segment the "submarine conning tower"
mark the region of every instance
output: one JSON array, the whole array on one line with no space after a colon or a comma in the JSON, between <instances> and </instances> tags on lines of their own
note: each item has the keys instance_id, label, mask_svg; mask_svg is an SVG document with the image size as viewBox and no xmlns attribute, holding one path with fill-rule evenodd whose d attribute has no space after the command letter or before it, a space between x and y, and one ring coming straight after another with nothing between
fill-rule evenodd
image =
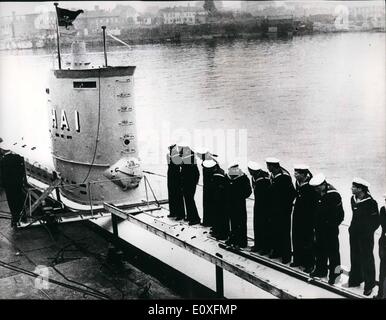
<instances>
[{"instance_id":1,"label":"submarine conning tower","mask_svg":"<svg viewBox=\"0 0 386 320\"><path fill-rule=\"evenodd\" d=\"M55 168L59 174L64 186L61 191L64 196L73 201L83 204L99 204L103 202L124 203L130 190L138 186L142 177L138 155L137 135L133 91L135 66L111 66L92 68L87 60L84 42L73 42L72 49L71 62L66 64L67 69L58 69L52 70L48 90L49 129L52 145L52 152Z\"/></svg>"}]
</instances>

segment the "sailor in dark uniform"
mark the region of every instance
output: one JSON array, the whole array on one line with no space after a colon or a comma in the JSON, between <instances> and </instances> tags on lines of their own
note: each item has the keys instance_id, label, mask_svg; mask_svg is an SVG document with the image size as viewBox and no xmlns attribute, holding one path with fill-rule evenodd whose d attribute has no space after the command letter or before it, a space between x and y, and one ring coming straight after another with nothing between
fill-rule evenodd
<instances>
[{"instance_id":1,"label":"sailor in dark uniform","mask_svg":"<svg viewBox=\"0 0 386 320\"><path fill-rule=\"evenodd\" d=\"M202 166L203 180L203 219L202 223L204 226L208 226L212 227L214 222L214 215L215 215L214 211L215 209L213 205L213 188L212 179L209 178L212 176L212 172L211 168L207 168L202 164L206 160L211 160L216 161L214 155L210 153L207 149L203 148L198 148L194 150L196 154L202 161L201 166Z\"/></svg>"},{"instance_id":2,"label":"sailor in dark uniform","mask_svg":"<svg viewBox=\"0 0 386 320\"><path fill-rule=\"evenodd\" d=\"M217 161L213 160L204 160L203 163L203 167L208 173L207 182L211 190L212 195L210 204L212 209L213 216L212 227L211 235L215 237L218 240L226 240L229 235L229 218L227 214L226 201L227 203L226 192L227 180L223 169L221 169Z\"/></svg>"},{"instance_id":3,"label":"sailor in dark uniform","mask_svg":"<svg viewBox=\"0 0 386 320\"><path fill-rule=\"evenodd\" d=\"M293 202L295 198L296 194L289 172L280 166L279 160L275 158L267 158L266 161L268 170L271 174L271 184L269 192L270 202L270 212L272 219L272 243L273 251L270 257L271 259L281 258L284 264L291 262L291 238L290 234L291 228L291 218Z\"/></svg>"},{"instance_id":4,"label":"sailor in dark uniform","mask_svg":"<svg viewBox=\"0 0 386 320\"><path fill-rule=\"evenodd\" d=\"M314 230L315 212L318 199L318 195L313 187L308 184L312 176L308 166L304 165L295 165L294 170L294 175L296 180L295 187L297 194L295 201L293 213L292 230L293 256L293 263L290 264L291 267L300 267L304 268L304 272L309 273L313 270L315 265L314 246Z\"/></svg>"},{"instance_id":5,"label":"sailor in dark uniform","mask_svg":"<svg viewBox=\"0 0 386 320\"><path fill-rule=\"evenodd\" d=\"M373 199L369 192L369 183L361 178L354 178L352 184L351 208L353 213L351 223L349 228L350 242L350 252L351 268L349 276L349 287L355 287L360 285L363 281L365 282L364 291L364 295L369 296L375 286L375 265L373 253L374 245L374 234L379 225L378 203Z\"/></svg>"},{"instance_id":6,"label":"sailor in dark uniform","mask_svg":"<svg viewBox=\"0 0 386 320\"><path fill-rule=\"evenodd\" d=\"M237 163L234 163L229 166L227 176L226 174L228 184L226 189L227 201L227 211L230 218L230 222L231 228L230 235L226 243L234 246L243 248L247 246L247 220L246 199L251 195L252 191L249 179L242 171Z\"/></svg>"},{"instance_id":7,"label":"sailor in dark uniform","mask_svg":"<svg viewBox=\"0 0 386 320\"><path fill-rule=\"evenodd\" d=\"M264 171L262 167L255 162L251 161L248 164L248 170L251 176L253 193L254 193L254 213L253 217L254 233L254 245L251 250L260 254L264 255L269 253L271 248L270 245L270 227L271 229L269 210L269 197L270 180L268 172Z\"/></svg>"},{"instance_id":8,"label":"sailor in dark uniform","mask_svg":"<svg viewBox=\"0 0 386 320\"><path fill-rule=\"evenodd\" d=\"M200 223L200 219L196 205L194 197L199 179L199 171L196 162L194 153L185 143L179 146L181 149L180 154L182 158L181 174L182 180L182 189L184 202L185 204L187 220L189 221L189 225L194 225Z\"/></svg>"},{"instance_id":9,"label":"sailor in dark uniform","mask_svg":"<svg viewBox=\"0 0 386 320\"><path fill-rule=\"evenodd\" d=\"M309 275L313 277L326 277L329 269L329 284L334 284L337 278L341 274L339 244L339 226L344 218L344 213L341 196L338 192L331 184L327 183L323 174L316 174L310 181L310 185L314 187L318 194L318 201L315 214L315 239L316 261L316 269Z\"/></svg>"},{"instance_id":10,"label":"sailor in dark uniform","mask_svg":"<svg viewBox=\"0 0 386 320\"><path fill-rule=\"evenodd\" d=\"M185 211L183 199L182 188L182 178L181 171L182 159L178 150L178 146L174 144L174 145L169 146L169 152L167 155L168 170L167 171L167 183L168 189L169 209L170 213L168 216L177 220L181 220L185 218Z\"/></svg>"},{"instance_id":11,"label":"sailor in dark uniform","mask_svg":"<svg viewBox=\"0 0 386 320\"><path fill-rule=\"evenodd\" d=\"M26 199L26 194L24 189L24 185L26 181L24 158L19 155L9 152L7 152L3 157L1 161L1 172L3 187L5 191L6 196L9 208L12 215L11 224L12 227L17 227L17 223L19 222L21 213L22 213L24 207L24 203Z\"/></svg>"},{"instance_id":12,"label":"sailor in dark uniform","mask_svg":"<svg viewBox=\"0 0 386 320\"><path fill-rule=\"evenodd\" d=\"M379 255L380 259L379 276L379 288L377 298L384 299L386 299L386 208L386 194L384 194L384 198L385 202L383 206L381 207L380 212L381 235L381 236L379 240Z\"/></svg>"}]
</instances>

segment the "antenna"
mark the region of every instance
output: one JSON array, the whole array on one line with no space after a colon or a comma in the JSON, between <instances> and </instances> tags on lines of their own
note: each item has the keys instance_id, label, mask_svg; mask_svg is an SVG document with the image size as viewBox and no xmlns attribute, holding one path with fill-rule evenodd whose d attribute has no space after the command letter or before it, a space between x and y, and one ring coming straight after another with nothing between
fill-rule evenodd
<instances>
[{"instance_id":1,"label":"antenna","mask_svg":"<svg viewBox=\"0 0 386 320\"><path fill-rule=\"evenodd\" d=\"M106 26L102 26L103 34L103 41L104 51L105 67L109 66L107 64L107 60L106 45Z\"/></svg>"}]
</instances>

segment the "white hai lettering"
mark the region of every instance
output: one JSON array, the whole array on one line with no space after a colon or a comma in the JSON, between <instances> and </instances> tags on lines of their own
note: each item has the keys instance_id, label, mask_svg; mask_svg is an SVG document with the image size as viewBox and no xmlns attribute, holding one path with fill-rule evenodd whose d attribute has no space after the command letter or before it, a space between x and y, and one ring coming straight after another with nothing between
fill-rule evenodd
<instances>
[{"instance_id":1,"label":"white hai lettering","mask_svg":"<svg viewBox=\"0 0 386 320\"><path fill-rule=\"evenodd\" d=\"M61 113L61 123L60 127L63 131L66 128L69 132L70 130L70 129L67 118L65 111L66 110L62 110Z\"/></svg>"},{"instance_id":2,"label":"white hai lettering","mask_svg":"<svg viewBox=\"0 0 386 320\"><path fill-rule=\"evenodd\" d=\"M57 121L56 110L54 109L51 110L52 122L52 128L58 129L57 128Z\"/></svg>"}]
</instances>

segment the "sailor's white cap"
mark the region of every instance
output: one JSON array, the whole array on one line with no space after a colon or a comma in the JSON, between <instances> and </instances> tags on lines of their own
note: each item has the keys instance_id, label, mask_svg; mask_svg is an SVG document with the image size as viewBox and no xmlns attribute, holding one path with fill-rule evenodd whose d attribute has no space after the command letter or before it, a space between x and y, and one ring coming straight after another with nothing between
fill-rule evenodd
<instances>
[{"instance_id":1,"label":"sailor's white cap","mask_svg":"<svg viewBox=\"0 0 386 320\"><path fill-rule=\"evenodd\" d=\"M189 143L185 140L181 139L182 140L179 140L177 144L179 147L184 147L182 148L189 147Z\"/></svg>"},{"instance_id":2,"label":"sailor's white cap","mask_svg":"<svg viewBox=\"0 0 386 320\"><path fill-rule=\"evenodd\" d=\"M228 169L234 168L238 168L239 166L239 165L238 161L234 161L236 160L229 162Z\"/></svg>"},{"instance_id":3,"label":"sailor's white cap","mask_svg":"<svg viewBox=\"0 0 386 320\"><path fill-rule=\"evenodd\" d=\"M280 162L280 160L274 157L269 157L265 159L266 163L275 164L279 164Z\"/></svg>"},{"instance_id":4,"label":"sailor's white cap","mask_svg":"<svg viewBox=\"0 0 386 320\"><path fill-rule=\"evenodd\" d=\"M355 184L363 186L368 188L370 187L370 183L363 179L358 177L355 177L352 181L353 184Z\"/></svg>"},{"instance_id":5,"label":"sailor's white cap","mask_svg":"<svg viewBox=\"0 0 386 320\"><path fill-rule=\"evenodd\" d=\"M204 160L202 164L204 168L211 168L215 167L217 163L215 162L217 161L211 160Z\"/></svg>"},{"instance_id":6,"label":"sailor's white cap","mask_svg":"<svg viewBox=\"0 0 386 320\"><path fill-rule=\"evenodd\" d=\"M304 164L298 164L294 165L294 170L309 170L309 166Z\"/></svg>"},{"instance_id":7,"label":"sailor's white cap","mask_svg":"<svg viewBox=\"0 0 386 320\"><path fill-rule=\"evenodd\" d=\"M310 180L309 185L312 186L318 186L322 184L326 179L323 173L319 173L317 174Z\"/></svg>"},{"instance_id":8,"label":"sailor's white cap","mask_svg":"<svg viewBox=\"0 0 386 320\"><path fill-rule=\"evenodd\" d=\"M251 161L249 161L247 166L248 166L249 169L253 171L257 171L262 169L261 164L260 166L257 162Z\"/></svg>"},{"instance_id":9,"label":"sailor's white cap","mask_svg":"<svg viewBox=\"0 0 386 320\"><path fill-rule=\"evenodd\" d=\"M204 155L209 152L208 148L207 148L203 146L198 146L194 148L195 153L202 155Z\"/></svg>"}]
</instances>

